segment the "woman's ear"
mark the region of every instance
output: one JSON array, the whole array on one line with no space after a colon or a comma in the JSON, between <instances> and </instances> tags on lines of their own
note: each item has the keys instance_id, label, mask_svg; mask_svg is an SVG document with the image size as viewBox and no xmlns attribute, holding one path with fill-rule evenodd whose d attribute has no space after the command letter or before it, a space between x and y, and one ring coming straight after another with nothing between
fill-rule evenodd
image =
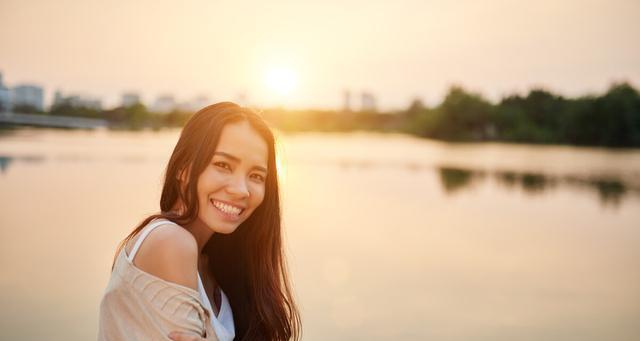
<instances>
[{"instance_id":1,"label":"woman's ear","mask_svg":"<svg viewBox=\"0 0 640 341\"><path fill-rule=\"evenodd\" d=\"M184 195L186 196L187 194L188 185L191 171L191 165L190 165L183 168L177 172L176 177L178 187L181 193L182 193L181 196Z\"/></svg>"},{"instance_id":2,"label":"woman's ear","mask_svg":"<svg viewBox=\"0 0 640 341\"><path fill-rule=\"evenodd\" d=\"M183 168L176 173L175 177L180 193L172 209L180 214L183 214L185 209L184 204L181 200L181 198L185 198L189 195L187 194L189 178L191 171L191 165Z\"/></svg>"},{"instance_id":3,"label":"woman's ear","mask_svg":"<svg viewBox=\"0 0 640 341\"><path fill-rule=\"evenodd\" d=\"M182 185L187 183L188 181L191 169L191 166L187 166L178 171L176 175L176 180Z\"/></svg>"}]
</instances>

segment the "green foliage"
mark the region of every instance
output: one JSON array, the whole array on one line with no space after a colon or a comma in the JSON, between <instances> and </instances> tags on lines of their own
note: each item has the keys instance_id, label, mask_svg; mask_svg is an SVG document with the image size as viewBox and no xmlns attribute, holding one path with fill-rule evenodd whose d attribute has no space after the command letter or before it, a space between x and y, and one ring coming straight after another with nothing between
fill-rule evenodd
<instances>
[{"instance_id":1,"label":"green foliage","mask_svg":"<svg viewBox=\"0 0 640 341\"><path fill-rule=\"evenodd\" d=\"M144 105L140 103L136 103L135 105L129 106L125 108L126 119L132 129L140 129L145 126L145 125L149 119L149 113Z\"/></svg>"},{"instance_id":2,"label":"green foliage","mask_svg":"<svg viewBox=\"0 0 640 341\"><path fill-rule=\"evenodd\" d=\"M473 141L494 140L529 143L566 143L570 144L615 147L640 147L640 95L629 83L620 83L612 86L607 93L599 97L592 96L573 99L567 99L542 89L533 89L524 97L517 95L507 96L494 106L477 94L469 93L459 87L452 87L441 105L433 109L416 109L414 104L404 113L408 121L405 125L407 132L422 136L455 141Z\"/></svg>"},{"instance_id":3,"label":"green foliage","mask_svg":"<svg viewBox=\"0 0 640 341\"><path fill-rule=\"evenodd\" d=\"M184 126L193 113L176 110L174 110L164 116L164 119L156 123L161 126L163 125L171 127L180 127Z\"/></svg>"},{"instance_id":4,"label":"green foliage","mask_svg":"<svg viewBox=\"0 0 640 341\"><path fill-rule=\"evenodd\" d=\"M514 95L506 97L497 105L494 112L493 119L497 129L497 137L502 140L522 142L554 143L559 142L559 129L567 102L564 98L554 95L546 90L538 89L534 89L525 97Z\"/></svg>"},{"instance_id":5,"label":"green foliage","mask_svg":"<svg viewBox=\"0 0 640 341\"><path fill-rule=\"evenodd\" d=\"M454 86L449 91L442 104L432 110L428 109L417 110L414 108L410 130L422 136L448 140L465 141L486 139L488 134L492 107L490 103L477 94L467 92L460 87Z\"/></svg>"},{"instance_id":6,"label":"green foliage","mask_svg":"<svg viewBox=\"0 0 640 341\"><path fill-rule=\"evenodd\" d=\"M584 97L572 101L570 106L566 112L566 116L561 128L563 142L579 145L595 145L613 147L640 147L640 97L637 91L627 83L613 85L605 95L600 97Z\"/></svg>"},{"instance_id":7,"label":"green foliage","mask_svg":"<svg viewBox=\"0 0 640 341\"><path fill-rule=\"evenodd\" d=\"M52 107L49 113L50 115L59 116L67 116L89 118L101 118L102 112L96 109L82 106L75 106L68 102L63 102L63 103L56 105Z\"/></svg>"},{"instance_id":8,"label":"green foliage","mask_svg":"<svg viewBox=\"0 0 640 341\"><path fill-rule=\"evenodd\" d=\"M29 104L20 104L14 106L12 111L17 113L32 114L44 114L34 106Z\"/></svg>"},{"instance_id":9,"label":"green foliage","mask_svg":"<svg viewBox=\"0 0 640 341\"><path fill-rule=\"evenodd\" d=\"M354 112L344 111L298 110L293 111L281 109L266 110L261 113L273 126L286 131L351 131L355 130L400 131L426 137L452 141L484 141L491 140L530 143L549 143L617 147L640 147L640 96L637 90L627 83L613 84L606 93L600 96L589 96L571 99L560 96L543 89L532 89L526 96L516 95L505 96L498 104L493 104L476 93L469 92L459 86L452 86L442 103L434 108L427 107L418 99L414 100L406 111L394 113ZM172 127L182 127L193 113L175 110L165 115L150 113L144 105L140 104L103 111L63 103L51 109L50 114L57 115L107 119L114 128L132 129Z\"/></svg>"},{"instance_id":10,"label":"green foliage","mask_svg":"<svg viewBox=\"0 0 640 341\"><path fill-rule=\"evenodd\" d=\"M151 125L150 124L153 116L142 103L138 103L127 107L120 107L103 112L101 117L109 121L111 125L117 128L124 128L138 130Z\"/></svg>"}]
</instances>

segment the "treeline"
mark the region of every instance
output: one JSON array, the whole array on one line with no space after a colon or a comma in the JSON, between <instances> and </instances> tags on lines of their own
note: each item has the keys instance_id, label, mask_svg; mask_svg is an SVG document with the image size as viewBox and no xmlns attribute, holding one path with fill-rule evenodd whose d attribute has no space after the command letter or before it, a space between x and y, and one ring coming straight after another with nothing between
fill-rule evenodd
<instances>
[{"instance_id":1,"label":"treeline","mask_svg":"<svg viewBox=\"0 0 640 341\"><path fill-rule=\"evenodd\" d=\"M182 127L193 113L189 111L181 110L176 109L168 113L157 113L149 111L144 104L138 103L127 107L122 106L107 110L97 109L93 107L77 105L67 101L52 106L49 111L39 111L34 107L27 105L18 106L13 108L13 112L28 114L36 114L58 116L86 118L106 120L111 129L138 130L143 129L157 129L173 127Z\"/></svg>"},{"instance_id":2,"label":"treeline","mask_svg":"<svg viewBox=\"0 0 640 341\"><path fill-rule=\"evenodd\" d=\"M414 134L431 138L455 141L499 141L564 144L617 147L640 147L640 94L628 83L613 84L605 94L598 96L587 96L576 98L566 98L543 89L532 89L526 96L514 95L504 97L498 104L493 104L478 94L466 91L460 87L452 87L441 104L433 108L426 108L416 100L404 114L406 121L405 130Z\"/></svg>"},{"instance_id":3,"label":"treeline","mask_svg":"<svg viewBox=\"0 0 640 341\"><path fill-rule=\"evenodd\" d=\"M543 89L533 89L526 95L512 95L504 97L497 103L492 103L479 94L468 91L458 86L452 87L440 105L429 108L416 99L406 110L386 113L372 112L266 109L262 111L266 119L279 129L286 131L343 131L366 130L403 132L425 137L449 141L499 141L528 143L581 145L615 147L640 147L640 96L637 90L628 83L618 83L612 85L605 94L568 98ZM182 127L193 112L176 110L165 114L152 113L142 104L108 110L100 110L63 103L52 108L49 112L44 114L105 119L114 129L135 129L173 127Z\"/></svg>"},{"instance_id":4,"label":"treeline","mask_svg":"<svg viewBox=\"0 0 640 341\"><path fill-rule=\"evenodd\" d=\"M102 119L107 120L111 129L126 129L137 130L146 128L159 129L167 127L182 127L193 113L188 111L174 110L168 113L164 113L160 114L149 111L146 106L140 103L125 107L123 106L108 110L98 110L94 108L73 105L69 103L63 103L58 105L53 106L49 112L50 115Z\"/></svg>"},{"instance_id":5,"label":"treeline","mask_svg":"<svg viewBox=\"0 0 640 341\"><path fill-rule=\"evenodd\" d=\"M640 147L640 94L628 83L613 84L605 94L570 98L555 94L543 89L533 89L526 96L512 95L503 98L497 103L492 103L479 94L468 91L458 86L451 87L441 104L429 108L416 99L406 110L393 113L267 110L264 115L279 128L289 131L311 130L336 131L369 130L403 132L439 140L469 142L484 141L497 141L544 144L562 144L615 147Z\"/></svg>"}]
</instances>

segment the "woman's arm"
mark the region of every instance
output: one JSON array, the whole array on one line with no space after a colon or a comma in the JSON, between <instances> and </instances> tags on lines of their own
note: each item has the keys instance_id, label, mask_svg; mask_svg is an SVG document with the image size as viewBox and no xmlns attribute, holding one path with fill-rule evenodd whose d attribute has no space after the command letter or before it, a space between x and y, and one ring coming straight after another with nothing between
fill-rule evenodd
<instances>
[{"instance_id":1,"label":"woman's arm","mask_svg":"<svg viewBox=\"0 0 640 341\"><path fill-rule=\"evenodd\" d=\"M169 334L169 338L172 340L177 341L206 341L206 340L197 335L189 333L179 332L174 331Z\"/></svg>"}]
</instances>

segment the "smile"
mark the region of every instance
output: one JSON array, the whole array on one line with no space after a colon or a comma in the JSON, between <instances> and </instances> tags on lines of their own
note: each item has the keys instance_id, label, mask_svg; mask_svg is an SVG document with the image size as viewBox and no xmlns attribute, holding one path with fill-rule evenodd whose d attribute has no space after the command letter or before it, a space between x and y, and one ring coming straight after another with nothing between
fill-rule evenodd
<instances>
[{"instance_id":1,"label":"smile","mask_svg":"<svg viewBox=\"0 0 640 341\"><path fill-rule=\"evenodd\" d=\"M244 210L244 208L232 205L219 201L212 199L210 199L210 200L214 207L215 207L220 211L224 213L229 215L233 215L237 216L241 214Z\"/></svg>"}]
</instances>

